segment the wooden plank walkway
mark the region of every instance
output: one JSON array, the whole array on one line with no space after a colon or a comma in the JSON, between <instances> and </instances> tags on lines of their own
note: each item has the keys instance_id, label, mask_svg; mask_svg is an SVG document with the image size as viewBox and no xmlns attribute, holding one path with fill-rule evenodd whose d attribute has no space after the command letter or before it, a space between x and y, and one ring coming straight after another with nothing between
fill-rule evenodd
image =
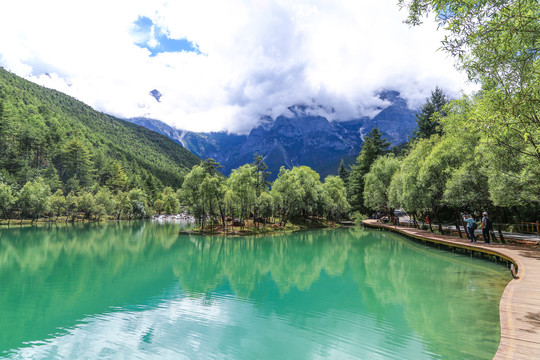
<instances>
[{"instance_id":1,"label":"wooden plank walkway","mask_svg":"<svg viewBox=\"0 0 540 360\"><path fill-rule=\"evenodd\" d=\"M497 352L494 359L540 359L540 251L521 247L496 244L472 244L467 240L445 235L441 235L418 229L391 225L386 225L370 219L362 221L367 227L383 228L420 240L492 255L496 255L513 263L516 269L515 278L509 282L502 295L499 307L501 330L501 338Z\"/></svg>"}]
</instances>

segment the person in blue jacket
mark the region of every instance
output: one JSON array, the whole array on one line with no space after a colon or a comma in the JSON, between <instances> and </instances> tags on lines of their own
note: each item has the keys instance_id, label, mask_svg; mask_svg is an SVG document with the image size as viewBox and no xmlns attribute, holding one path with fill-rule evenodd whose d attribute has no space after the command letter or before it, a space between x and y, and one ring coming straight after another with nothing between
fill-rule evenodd
<instances>
[{"instance_id":1,"label":"person in blue jacket","mask_svg":"<svg viewBox=\"0 0 540 360\"><path fill-rule=\"evenodd\" d=\"M470 242L475 243L476 243L476 240L474 232L477 226L476 222L471 214L467 215L465 215L464 214L463 219L467 224L467 229L468 235L469 233Z\"/></svg>"}]
</instances>

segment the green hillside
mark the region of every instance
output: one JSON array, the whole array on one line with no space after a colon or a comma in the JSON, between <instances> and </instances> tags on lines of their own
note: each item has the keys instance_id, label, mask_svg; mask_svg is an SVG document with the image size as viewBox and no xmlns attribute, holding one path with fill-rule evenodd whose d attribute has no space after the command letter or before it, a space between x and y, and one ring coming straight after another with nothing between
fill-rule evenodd
<instances>
[{"instance_id":1,"label":"green hillside","mask_svg":"<svg viewBox=\"0 0 540 360\"><path fill-rule=\"evenodd\" d=\"M39 86L0 68L0 183L8 184L16 190L28 182L41 177L47 182L53 192L61 188L65 193L107 187L114 191L138 188L145 190L151 198L165 186L177 188L182 184L184 173L201 160L168 138L139 126L96 111L79 101L62 93Z\"/></svg>"}]
</instances>

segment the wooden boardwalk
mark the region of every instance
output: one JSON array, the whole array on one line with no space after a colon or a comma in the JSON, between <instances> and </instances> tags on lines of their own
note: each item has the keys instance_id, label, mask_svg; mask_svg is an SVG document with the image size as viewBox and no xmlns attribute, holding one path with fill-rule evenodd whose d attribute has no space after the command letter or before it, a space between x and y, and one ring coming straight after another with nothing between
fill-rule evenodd
<instances>
[{"instance_id":1,"label":"wooden boardwalk","mask_svg":"<svg viewBox=\"0 0 540 360\"><path fill-rule=\"evenodd\" d=\"M375 220L364 220L364 226L382 228L393 231L418 240L481 253L497 256L513 263L516 270L514 279L510 281L502 295L499 307L501 330L501 338L495 359L540 359L540 251L521 247L496 244L472 244L468 240L449 236L436 234L426 231L413 228L382 224Z\"/></svg>"}]
</instances>

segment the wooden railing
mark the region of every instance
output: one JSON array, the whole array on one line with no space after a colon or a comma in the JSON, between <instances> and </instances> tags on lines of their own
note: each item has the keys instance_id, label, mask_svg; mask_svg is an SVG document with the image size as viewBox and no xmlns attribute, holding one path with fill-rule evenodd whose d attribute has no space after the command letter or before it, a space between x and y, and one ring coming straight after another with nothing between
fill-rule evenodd
<instances>
[{"instance_id":1,"label":"wooden railing","mask_svg":"<svg viewBox=\"0 0 540 360\"><path fill-rule=\"evenodd\" d=\"M524 233L531 233L540 235L540 221L532 222L523 222L522 220L521 225L521 232Z\"/></svg>"}]
</instances>

